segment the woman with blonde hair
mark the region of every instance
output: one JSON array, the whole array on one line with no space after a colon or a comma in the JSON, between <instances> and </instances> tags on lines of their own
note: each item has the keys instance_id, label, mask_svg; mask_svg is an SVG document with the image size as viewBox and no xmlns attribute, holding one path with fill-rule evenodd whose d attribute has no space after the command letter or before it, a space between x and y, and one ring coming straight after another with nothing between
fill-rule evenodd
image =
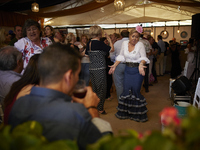
<instances>
[{"instance_id":1,"label":"woman with blonde hair","mask_svg":"<svg viewBox=\"0 0 200 150\"><path fill-rule=\"evenodd\" d=\"M72 33L68 33L65 39L65 43L69 46L77 50L78 52L79 50L79 48L75 45L73 44L76 42L76 38L74 34Z\"/></svg>"},{"instance_id":2,"label":"woman with blonde hair","mask_svg":"<svg viewBox=\"0 0 200 150\"><path fill-rule=\"evenodd\" d=\"M120 95L117 110L118 108L118 112L115 114L117 118L122 119L129 119L134 120L140 122L144 122L148 120L147 116L146 99L141 95L140 91L144 76L145 76L145 72L144 68L146 68L145 64L149 63L149 59L146 57L146 53L145 48L143 43L139 41L140 35L141 34L143 30L141 26L136 26L136 30L132 30L129 34L129 40L123 42L122 45L120 53L116 58L116 62L111 66L109 73L114 73L114 71L117 65L122 61L122 62L126 62L126 65L124 74L124 78L123 93Z\"/></svg>"},{"instance_id":3,"label":"woman with blonde hair","mask_svg":"<svg viewBox=\"0 0 200 150\"><path fill-rule=\"evenodd\" d=\"M100 26L93 26L89 28L89 33L92 39L88 42L86 49L86 54L88 54L90 59L89 72L90 70L90 77L92 85L93 90L97 95L99 97L100 101L98 105L98 110L100 114L106 114L105 110L104 109L104 105L106 94L107 87L106 74L106 56L110 55L109 54L109 52L114 52L114 48L110 38L105 32L105 35L106 37L110 43L110 46L106 45L103 41L99 41L102 36L102 30Z\"/></svg>"}]
</instances>

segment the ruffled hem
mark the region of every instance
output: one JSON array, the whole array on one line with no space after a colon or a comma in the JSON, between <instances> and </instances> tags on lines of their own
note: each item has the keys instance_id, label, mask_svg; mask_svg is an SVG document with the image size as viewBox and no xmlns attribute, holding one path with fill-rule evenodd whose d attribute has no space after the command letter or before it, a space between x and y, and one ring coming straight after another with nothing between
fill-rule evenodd
<instances>
[{"instance_id":1,"label":"ruffled hem","mask_svg":"<svg viewBox=\"0 0 200 150\"><path fill-rule=\"evenodd\" d=\"M119 113L116 113L115 116L120 119L129 119L139 122L144 122L148 121L147 115L145 115L141 117L141 114L140 116L136 115L132 115L131 117L131 115L127 116L122 116L117 114Z\"/></svg>"},{"instance_id":2,"label":"ruffled hem","mask_svg":"<svg viewBox=\"0 0 200 150\"><path fill-rule=\"evenodd\" d=\"M116 113L116 117L120 119L130 119L135 121L144 122L148 120L147 115L148 109L147 111L146 104L147 106L146 99L142 96L139 97L141 98L136 98L133 94L129 93L131 94L124 96L120 96L119 99L118 107L117 108L118 112Z\"/></svg>"},{"instance_id":3,"label":"ruffled hem","mask_svg":"<svg viewBox=\"0 0 200 150\"><path fill-rule=\"evenodd\" d=\"M145 98L143 99L135 97L135 95L129 94L131 95L121 96L118 98L123 101L128 100L132 100L130 101L135 100L136 100L142 103L142 102L146 102L146 99Z\"/></svg>"},{"instance_id":4,"label":"ruffled hem","mask_svg":"<svg viewBox=\"0 0 200 150\"><path fill-rule=\"evenodd\" d=\"M132 104L128 104L120 101L117 103L122 105L123 106L127 107L131 107L135 108L133 107L138 108L144 107L148 104L146 102L139 105L135 104L136 105ZM119 106L117 108L121 109L119 107Z\"/></svg>"}]
</instances>

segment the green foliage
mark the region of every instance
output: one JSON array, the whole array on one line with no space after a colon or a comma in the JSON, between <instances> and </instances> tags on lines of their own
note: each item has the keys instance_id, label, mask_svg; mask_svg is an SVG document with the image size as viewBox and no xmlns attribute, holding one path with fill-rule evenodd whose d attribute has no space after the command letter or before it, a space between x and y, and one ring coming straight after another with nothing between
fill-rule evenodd
<instances>
[{"instance_id":1,"label":"green foliage","mask_svg":"<svg viewBox=\"0 0 200 150\"><path fill-rule=\"evenodd\" d=\"M144 141L143 146L143 150L177 150L177 147L176 146L171 139L165 136L163 136L161 132L155 131L151 133Z\"/></svg>"},{"instance_id":2,"label":"green foliage","mask_svg":"<svg viewBox=\"0 0 200 150\"><path fill-rule=\"evenodd\" d=\"M127 135L120 136L116 137L114 137L110 135L105 136L99 140L99 141L94 144L88 146L87 150L133 150L135 146L136 147L140 142L139 139L137 137L138 135L136 131L132 130L127 130Z\"/></svg>"},{"instance_id":3,"label":"green foliage","mask_svg":"<svg viewBox=\"0 0 200 150\"><path fill-rule=\"evenodd\" d=\"M200 148L200 111L194 107L189 107L188 109L188 113L187 117L182 120L182 122L181 126L183 130L185 146L188 150L189 148L193 150L197 149L199 150Z\"/></svg>"},{"instance_id":4,"label":"green foliage","mask_svg":"<svg viewBox=\"0 0 200 150\"><path fill-rule=\"evenodd\" d=\"M168 124L165 128L163 132L157 131L147 131L143 134L140 134L133 130L127 130L120 132L118 136L107 135L98 140L96 143L87 146L87 150L200 150L200 110L197 109L191 106L188 110L187 116L178 123L177 124L177 120L170 119L172 122ZM38 149L47 150L53 150L57 149L62 150L78 150L77 142L68 140L62 140L51 142L47 141L45 137L42 134L42 126L38 122L34 121L30 121L23 124L19 125L11 131L11 127L0 125L0 150L40 150ZM168 111L172 109L166 109Z\"/></svg>"},{"instance_id":5,"label":"green foliage","mask_svg":"<svg viewBox=\"0 0 200 150\"><path fill-rule=\"evenodd\" d=\"M148 134L140 136L139 135L136 131L132 130L127 130L128 135L120 135L116 137L112 136L106 136L96 142L95 144L89 145L87 150L199 150L200 148L200 110L196 109L196 108L192 106L188 108L188 115L184 118L181 120L180 124L175 123L173 122L167 126L165 126L165 128L163 132L157 131L153 131L148 133ZM173 119L170 121L174 121ZM172 109L167 109L170 110Z\"/></svg>"},{"instance_id":6,"label":"green foliage","mask_svg":"<svg viewBox=\"0 0 200 150\"><path fill-rule=\"evenodd\" d=\"M5 126L1 125L0 130L0 150L37 150L41 149L44 150L53 150L57 149L62 150L78 150L78 147L75 141L65 140L61 140L52 142L48 142L44 136L42 134L42 127L38 122L34 121L31 121L24 123L15 127L11 132L11 127L9 126Z\"/></svg>"}]
</instances>

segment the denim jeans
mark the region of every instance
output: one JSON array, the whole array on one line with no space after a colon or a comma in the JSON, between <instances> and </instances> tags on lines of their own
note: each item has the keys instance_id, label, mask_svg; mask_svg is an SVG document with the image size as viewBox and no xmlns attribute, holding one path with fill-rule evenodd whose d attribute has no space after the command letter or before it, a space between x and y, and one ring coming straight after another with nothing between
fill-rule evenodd
<instances>
[{"instance_id":1,"label":"denim jeans","mask_svg":"<svg viewBox=\"0 0 200 150\"><path fill-rule=\"evenodd\" d=\"M117 98L119 102L119 97L122 92L123 92L123 88L124 76L125 67L126 65L122 63L119 63L114 72L113 79L114 77L115 88L116 86Z\"/></svg>"},{"instance_id":2,"label":"denim jeans","mask_svg":"<svg viewBox=\"0 0 200 150\"><path fill-rule=\"evenodd\" d=\"M89 68L89 63L81 63L81 71L79 75L79 78L85 80L86 84L87 87L89 84L90 79Z\"/></svg>"}]
</instances>

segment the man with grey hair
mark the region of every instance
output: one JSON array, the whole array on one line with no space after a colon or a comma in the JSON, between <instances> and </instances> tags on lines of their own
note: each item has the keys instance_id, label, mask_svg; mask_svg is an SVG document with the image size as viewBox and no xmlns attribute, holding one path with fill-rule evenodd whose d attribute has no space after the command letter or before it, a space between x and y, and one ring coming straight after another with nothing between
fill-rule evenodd
<instances>
[{"instance_id":1,"label":"man with grey hair","mask_svg":"<svg viewBox=\"0 0 200 150\"><path fill-rule=\"evenodd\" d=\"M20 79L21 78L21 74L20 74L23 69L23 64L22 53L18 51L15 47L11 46L8 46L1 49L0 50L0 102L1 104L3 100L9 91L13 83Z\"/></svg>"}]
</instances>

